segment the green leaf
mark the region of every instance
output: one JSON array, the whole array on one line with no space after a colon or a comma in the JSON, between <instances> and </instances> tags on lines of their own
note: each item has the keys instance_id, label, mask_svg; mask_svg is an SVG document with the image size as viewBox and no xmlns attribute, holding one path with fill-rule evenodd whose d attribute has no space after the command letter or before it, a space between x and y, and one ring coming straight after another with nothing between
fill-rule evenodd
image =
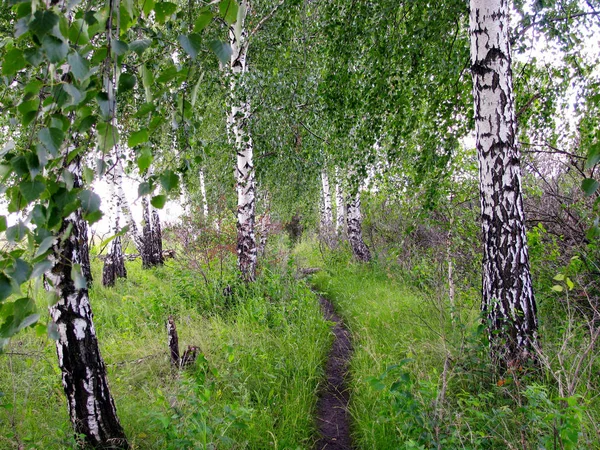
<instances>
[{"instance_id":1,"label":"green leaf","mask_svg":"<svg viewBox=\"0 0 600 450\"><path fill-rule=\"evenodd\" d=\"M153 157L151 149L147 147L143 147L140 151L136 161L140 172L146 171L150 166L153 160Z\"/></svg>"},{"instance_id":2,"label":"green leaf","mask_svg":"<svg viewBox=\"0 0 600 450\"><path fill-rule=\"evenodd\" d=\"M237 18L238 8L239 8L237 2L234 0L221 0L219 4L219 8L220 14L226 22L227 24L231 25L236 22Z\"/></svg>"},{"instance_id":3,"label":"green leaf","mask_svg":"<svg viewBox=\"0 0 600 450\"><path fill-rule=\"evenodd\" d=\"M25 67L27 63L23 56L23 51L16 49L12 49L6 53L3 60L2 69L2 74L8 76L13 76L17 72Z\"/></svg>"},{"instance_id":4,"label":"green leaf","mask_svg":"<svg viewBox=\"0 0 600 450\"><path fill-rule=\"evenodd\" d=\"M146 49L149 48L152 42L150 39L142 39L138 40L135 40L129 43L129 48L140 56L141 56Z\"/></svg>"},{"instance_id":5,"label":"green leaf","mask_svg":"<svg viewBox=\"0 0 600 450\"><path fill-rule=\"evenodd\" d=\"M38 133L38 137L40 141L47 150L54 156L56 156L61 146L64 139L64 133L61 129L55 128L42 128Z\"/></svg>"},{"instance_id":6,"label":"green leaf","mask_svg":"<svg viewBox=\"0 0 600 450\"><path fill-rule=\"evenodd\" d=\"M118 143L119 137L118 131L116 127L110 123L106 122L102 122L97 125L97 141L98 147L101 151L105 153L109 151Z\"/></svg>"},{"instance_id":7,"label":"green leaf","mask_svg":"<svg viewBox=\"0 0 600 450\"><path fill-rule=\"evenodd\" d=\"M165 170L160 176L160 182L163 188L168 192L178 187L179 180L177 174L170 170Z\"/></svg>"},{"instance_id":8,"label":"green leaf","mask_svg":"<svg viewBox=\"0 0 600 450\"><path fill-rule=\"evenodd\" d=\"M565 277L564 274L557 274L553 279L556 281L564 281Z\"/></svg>"},{"instance_id":9,"label":"green leaf","mask_svg":"<svg viewBox=\"0 0 600 450\"><path fill-rule=\"evenodd\" d=\"M196 34L191 34L187 35L179 35L178 39L182 47L189 56L193 59L197 57L200 50L202 46L202 40L200 35Z\"/></svg>"},{"instance_id":10,"label":"green leaf","mask_svg":"<svg viewBox=\"0 0 600 450\"><path fill-rule=\"evenodd\" d=\"M68 52L68 45L61 40L51 35L48 35L43 38L42 43L42 47L46 53L49 61L53 63L59 63L63 61L66 57Z\"/></svg>"},{"instance_id":11,"label":"green leaf","mask_svg":"<svg viewBox=\"0 0 600 450\"><path fill-rule=\"evenodd\" d=\"M560 285L553 285L551 289L556 292L563 292L563 287Z\"/></svg>"},{"instance_id":12,"label":"green leaf","mask_svg":"<svg viewBox=\"0 0 600 450\"><path fill-rule=\"evenodd\" d=\"M122 73L119 78L118 87L118 92L121 93L130 90L134 88L137 82L137 80L136 76L128 73Z\"/></svg>"},{"instance_id":13,"label":"green leaf","mask_svg":"<svg viewBox=\"0 0 600 450\"><path fill-rule=\"evenodd\" d=\"M169 81L173 79L177 76L178 70L174 65L170 65L162 71L158 78L156 78L156 82L160 83L164 83Z\"/></svg>"},{"instance_id":14,"label":"green leaf","mask_svg":"<svg viewBox=\"0 0 600 450\"><path fill-rule=\"evenodd\" d=\"M81 201L81 206L84 213L83 217L91 224L95 223L102 218L102 213L100 210L100 205L101 201L99 196L95 193L89 190L84 190L79 193L79 198Z\"/></svg>"},{"instance_id":15,"label":"green leaf","mask_svg":"<svg viewBox=\"0 0 600 450\"><path fill-rule=\"evenodd\" d=\"M2 215L0 217L0 232L4 232L7 228L7 221L6 216Z\"/></svg>"},{"instance_id":16,"label":"green leaf","mask_svg":"<svg viewBox=\"0 0 600 450\"><path fill-rule=\"evenodd\" d=\"M74 282L75 288L79 290L87 288L87 282L82 272L81 265L79 264L73 264L71 271L71 277Z\"/></svg>"},{"instance_id":17,"label":"green leaf","mask_svg":"<svg viewBox=\"0 0 600 450\"><path fill-rule=\"evenodd\" d=\"M211 50L215 53L220 61L224 64L228 63L230 58L233 53L231 46L227 43L217 40L212 40L208 45Z\"/></svg>"},{"instance_id":18,"label":"green leaf","mask_svg":"<svg viewBox=\"0 0 600 450\"><path fill-rule=\"evenodd\" d=\"M166 19L172 15L177 9L177 5L173 3L169 2L159 2L161 3L156 3L154 9L156 17L157 22L161 24L165 23Z\"/></svg>"},{"instance_id":19,"label":"green leaf","mask_svg":"<svg viewBox=\"0 0 600 450\"><path fill-rule=\"evenodd\" d=\"M69 40L76 45L84 45L89 42L88 25L83 19L75 19L69 29L68 36Z\"/></svg>"},{"instance_id":20,"label":"green leaf","mask_svg":"<svg viewBox=\"0 0 600 450\"><path fill-rule=\"evenodd\" d=\"M585 167L586 169L590 169L595 166L599 161L600 163L600 142L599 142L590 146L590 147L588 151L587 159Z\"/></svg>"},{"instance_id":21,"label":"green leaf","mask_svg":"<svg viewBox=\"0 0 600 450\"><path fill-rule=\"evenodd\" d=\"M572 290L574 288L574 284L572 280L571 279L567 277L565 281L566 281L567 286L569 290Z\"/></svg>"},{"instance_id":22,"label":"green leaf","mask_svg":"<svg viewBox=\"0 0 600 450\"><path fill-rule=\"evenodd\" d=\"M28 280L32 272L31 266L26 262L20 258L15 258L14 264L11 268L7 273L18 286L19 286Z\"/></svg>"},{"instance_id":23,"label":"green leaf","mask_svg":"<svg viewBox=\"0 0 600 450\"><path fill-rule=\"evenodd\" d=\"M148 141L149 137L148 132L145 128L136 132L132 133L128 140L128 146L133 148L134 147L140 144Z\"/></svg>"},{"instance_id":24,"label":"green leaf","mask_svg":"<svg viewBox=\"0 0 600 450\"><path fill-rule=\"evenodd\" d=\"M0 302L1 302L10 296L12 292L12 286L10 280L4 273L0 273Z\"/></svg>"},{"instance_id":25,"label":"green leaf","mask_svg":"<svg viewBox=\"0 0 600 450\"><path fill-rule=\"evenodd\" d=\"M585 178L582 182L581 186L583 191L584 191L587 196L590 196L594 194L598 188L600 184L596 180L589 178Z\"/></svg>"},{"instance_id":26,"label":"green leaf","mask_svg":"<svg viewBox=\"0 0 600 450\"><path fill-rule=\"evenodd\" d=\"M26 181L20 183L19 188L21 193L27 202L30 203L35 200L39 198L39 197L46 187L44 183L40 181Z\"/></svg>"},{"instance_id":27,"label":"green leaf","mask_svg":"<svg viewBox=\"0 0 600 450\"><path fill-rule=\"evenodd\" d=\"M162 209L164 207L167 198L166 195L158 195L153 197L152 196L151 202L152 206L158 209Z\"/></svg>"},{"instance_id":28,"label":"green leaf","mask_svg":"<svg viewBox=\"0 0 600 450\"><path fill-rule=\"evenodd\" d=\"M27 229L24 223L20 219L18 223L8 228L5 233L7 241L10 243L15 243L22 240L26 233Z\"/></svg>"},{"instance_id":29,"label":"green leaf","mask_svg":"<svg viewBox=\"0 0 600 450\"><path fill-rule=\"evenodd\" d=\"M35 67L39 66L43 60L43 53L41 48L31 48L31 47L24 50L23 55L26 61Z\"/></svg>"},{"instance_id":30,"label":"green leaf","mask_svg":"<svg viewBox=\"0 0 600 450\"><path fill-rule=\"evenodd\" d=\"M52 246L55 240L55 236L49 236L44 239L40 244L37 249L35 254L35 258L36 258L42 255L48 251Z\"/></svg>"},{"instance_id":31,"label":"green leaf","mask_svg":"<svg viewBox=\"0 0 600 450\"><path fill-rule=\"evenodd\" d=\"M144 116L155 110L155 106L153 102L147 102L149 103L145 103L139 107L137 111L134 115L135 118L139 118Z\"/></svg>"},{"instance_id":32,"label":"green leaf","mask_svg":"<svg viewBox=\"0 0 600 450\"><path fill-rule=\"evenodd\" d=\"M213 13L209 10L205 9L201 11L200 12L194 24L194 30L196 33L200 33L212 20L214 16L213 17Z\"/></svg>"},{"instance_id":33,"label":"green leaf","mask_svg":"<svg viewBox=\"0 0 600 450\"><path fill-rule=\"evenodd\" d=\"M39 10L34 13L34 18L29 24L29 30L36 35L41 39L45 35L50 32L59 21L59 17L53 12L49 10Z\"/></svg>"},{"instance_id":34,"label":"green leaf","mask_svg":"<svg viewBox=\"0 0 600 450\"><path fill-rule=\"evenodd\" d=\"M74 52L68 55L68 62L71 68L71 72L72 72L76 80L80 82L86 79L89 75L89 63L86 59L82 58L78 52Z\"/></svg>"},{"instance_id":35,"label":"green leaf","mask_svg":"<svg viewBox=\"0 0 600 450\"><path fill-rule=\"evenodd\" d=\"M53 263L46 259L35 264L32 271L31 278L34 279L42 275L53 268Z\"/></svg>"},{"instance_id":36,"label":"green leaf","mask_svg":"<svg viewBox=\"0 0 600 450\"><path fill-rule=\"evenodd\" d=\"M138 197L141 197L150 194L151 189L150 188L150 184L147 182L141 182L138 187Z\"/></svg>"},{"instance_id":37,"label":"green leaf","mask_svg":"<svg viewBox=\"0 0 600 450\"><path fill-rule=\"evenodd\" d=\"M129 51L129 47L127 43L123 41L119 40L116 40L112 41L112 52L118 56L125 54Z\"/></svg>"}]
</instances>

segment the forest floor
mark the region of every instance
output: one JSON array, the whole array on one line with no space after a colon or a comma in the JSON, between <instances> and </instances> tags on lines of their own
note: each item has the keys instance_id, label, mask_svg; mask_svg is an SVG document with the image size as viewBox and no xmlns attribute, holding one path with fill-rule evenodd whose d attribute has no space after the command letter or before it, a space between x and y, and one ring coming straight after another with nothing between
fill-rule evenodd
<instances>
[{"instance_id":1,"label":"forest floor","mask_svg":"<svg viewBox=\"0 0 600 450\"><path fill-rule=\"evenodd\" d=\"M347 377L348 377L348 367L352 352L352 346L350 333L339 316L335 312L333 304L322 296L318 296L325 319L333 323L332 332L335 336L327 361L325 371L327 382L322 388L319 394L319 399L317 403L317 423L321 437L315 445L315 450L350 450L352 446L350 432L350 419L348 410L349 396Z\"/></svg>"}]
</instances>

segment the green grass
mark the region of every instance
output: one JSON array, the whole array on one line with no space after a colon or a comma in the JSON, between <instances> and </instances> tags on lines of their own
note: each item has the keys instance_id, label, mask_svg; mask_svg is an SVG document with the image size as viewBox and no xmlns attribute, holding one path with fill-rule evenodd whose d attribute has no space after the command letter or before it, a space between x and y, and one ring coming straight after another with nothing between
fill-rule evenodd
<instances>
[{"instance_id":1,"label":"green grass","mask_svg":"<svg viewBox=\"0 0 600 450\"><path fill-rule=\"evenodd\" d=\"M355 447L362 449L498 449L502 448L577 449L600 448L600 442L595 424L598 417L597 389L583 387L570 399L561 399L551 370L544 368L531 372L515 372L499 377L490 365L483 329L480 324L477 298L469 290L459 293L453 320L441 280L439 289L416 290L411 283L415 274L398 273L397 265L376 263L363 265L354 263L347 248L327 252L308 239L296 248L296 257L301 265L325 269L312 276L311 282L332 301L352 332L355 350L350 365L350 407ZM551 361L555 361L558 335L544 332L553 324L542 314L543 332L556 341L542 341ZM578 348L576 342L569 342L568 355ZM596 377L590 377L586 387L597 386Z\"/></svg>"},{"instance_id":2,"label":"green grass","mask_svg":"<svg viewBox=\"0 0 600 450\"><path fill-rule=\"evenodd\" d=\"M331 337L313 293L302 283L298 283L285 268L265 267L256 283L248 287L236 281L235 265L229 260L224 274L214 268L208 269L208 286L200 275L172 261L162 268L142 270L139 261L127 264L129 277L110 289L100 287L101 265L93 263L95 282L90 292L95 324L103 356L108 366L110 385L122 424L134 449L238 448L310 448L315 438L314 413L317 387ZM14 448L57 449L70 448L74 445L53 344L47 337L39 338L30 330L14 338L0 360L0 448ZM199 346L203 354L194 368L175 375L170 369L166 342L165 321L170 313L176 320L182 350L189 345ZM231 284L233 295L223 296L223 286Z\"/></svg>"}]
</instances>

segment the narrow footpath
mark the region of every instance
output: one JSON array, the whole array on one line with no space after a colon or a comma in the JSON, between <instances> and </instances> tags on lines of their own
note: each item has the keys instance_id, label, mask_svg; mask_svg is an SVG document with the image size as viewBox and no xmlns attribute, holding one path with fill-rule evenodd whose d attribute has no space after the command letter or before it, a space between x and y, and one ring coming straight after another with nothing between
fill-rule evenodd
<instances>
[{"instance_id":1,"label":"narrow footpath","mask_svg":"<svg viewBox=\"0 0 600 450\"><path fill-rule=\"evenodd\" d=\"M350 435L350 419L348 409L349 394L347 383L349 361L352 351L352 347L349 330L345 326L342 320L335 312L332 303L319 295L319 300L326 320L336 323L332 328L335 338L327 360L325 371L327 382L321 389L317 405L317 425L321 436L315 445L314 450L352 450L352 445Z\"/></svg>"}]
</instances>

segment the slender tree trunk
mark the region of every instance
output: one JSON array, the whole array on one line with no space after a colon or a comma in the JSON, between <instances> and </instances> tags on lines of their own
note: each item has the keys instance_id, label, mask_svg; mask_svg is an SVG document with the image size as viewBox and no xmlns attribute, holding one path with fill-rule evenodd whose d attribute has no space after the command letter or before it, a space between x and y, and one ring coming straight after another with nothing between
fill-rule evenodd
<instances>
[{"instance_id":1,"label":"slender tree trunk","mask_svg":"<svg viewBox=\"0 0 600 450\"><path fill-rule=\"evenodd\" d=\"M120 236L116 236L111 243L110 250L104 262L102 282L104 286L114 286L115 282L117 278L126 278L127 276L124 259L122 245ZM108 182L110 186L111 208L111 216L114 220L113 233L116 235L121 232L120 223L121 200L117 194L116 185L116 178L114 172L108 177ZM116 156L118 161L118 151L115 151Z\"/></svg>"},{"instance_id":2,"label":"slender tree trunk","mask_svg":"<svg viewBox=\"0 0 600 450\"><path fill-rule=\"evenodd\" d=\"M336 166L335 173L336 182L335 186L336 206L336 231L339 237L343 234L344 230L345 217L344 212L344 198L340 183L339 169Z\"/></svg>"},{"instance_id":3,"label":"slender tree trunk","mask_svg":"<svg viewBox=\"0 0 600 450\"><path fill-rule=\"evenodd\" d=\"M245 85L245 75L248 70L246 61L248 46L248 32L245 26L245 18L250 6L248 1L244 0L240 3L240 12L238 16L238 24L234 27L230 27L229 35L232 54L228 71L230 90L230 115L228 119L229 134L233 139L237 155L236 174L238 203L237 214L237 228L238 232L237 241L238 265L244 280L254 281L256 273L257 251L255 232L255 187L253 153L253 141L249 129L250 106Z\"/></svg>"},{"instance_id":4,"label":"slender tree trunk","mask_svg":"<svg viewBox=\"0 0 600 450\"><path fill-rule=\"evenodd\" d=\"M206 194L205 181L204 170L201 168L199 172L200 184L201 194L202 198L203 214L203 218L206 220L208 217L208 213L209 213L208 209L207 192Z\"/></svg>"},{"instance_id":5,"label":"slender tree trunk","mask_svg":"<svg viewBox=\"0 0 600 450\"><path fill-rule=\"evenodd\" d=\"M368 262L371 260L371 254L369 249L364 242L362 234L362 217L360 209L360 192L358 192L353 200L349 197L347 208L347 227L348 241L350 242L354 255L359 261Z\"/></svg>"},{"instance_id":6,"label":"slender tree trunk","mask_svg":"<svg viewBox=\"0 0 600 450\"><path fill-rule=\"evenodd\" d=\"M331 195L328 175L325 169L321 173L322 188L321 209L321 234L326 243L331 246L332 242L333 224L333 217Z\"/></svg>"},{"instance_id":7,"label":"slender tree trunk","mask_svg":"<svg viewBox=\"0 0 600 450\"><path fill-rule=\"evenodd\" d=\"M155 265L163 265L164 261L162 241L162 231L158 211L152 208L152 248L154 253L153 256L153 261Z\"/></svg>"},{"instance_id":8,"label":"slender tree trunk","mask_svg":"<svg viewBox=\"0 0 600 450\"><path fill-rule=\"evenodd\" d=\"M154 252L152 246L153 241L151 217L148 200L146 196L142 196L142 214L143 226L142 230L143 236L143 247L140 253L143 268L149 268L154 266Z\"/></svg>"},{"instance_id":9,"label":"slender tree trunk","mask_svg":"<svg viewBox=\"0 0 600 450\"><path fill-rule=\"evenodd\" d=\"M118 419L114 402L109 391L105 365L100 353L93 322L93 317L86 283L79 282L77 276L72 277L72 273L77 271L77 264L84 268L89 256L87 248L81 242L87 242L87 227L79 211L73 213L64 220L53 248L53 269L46 275L57 295L58 301L48 309L57 328L58 338L56 343L59 367L62 373L62 383L67 399L68 410L76 434L84 436L87 445L96 448L128 448L126 437ZM73 174L80 184L80 176L79 159L71 164Z\"/></svg>"},{"instance_id":10,"label":"slender tree trunk","mask_svg":"<svg viewBox=\"0 0 600 450\"><path fill-rule=\"evenodd\" d=\"M483 296L482 307L489 329L492 357L501 368L521 365L523 361L533 357L533 348L536 344L537 317L531 279L524 218L521 185L520 154L516 140L516 127L509 41L508 0L471 0L470 20L471 56L476 129L476 145L478 150L484 255L483 260Z\"/></svg>"},{"instance_id":11,"label":"slender tree trunk","mask_svg":"<svg viewBox=\"0 0 600 450\"><path fill-rule=\"evenodd\" d=\"M142 234L140 233L128 202L123 187L123 169L120 162L115 165L114 172L116 193L118 197L120 206L120 211L123 215L129 228L128 232L132 239L138 253L143 254L144 250L144 243Z\"/></svg>"}]
</instances>

